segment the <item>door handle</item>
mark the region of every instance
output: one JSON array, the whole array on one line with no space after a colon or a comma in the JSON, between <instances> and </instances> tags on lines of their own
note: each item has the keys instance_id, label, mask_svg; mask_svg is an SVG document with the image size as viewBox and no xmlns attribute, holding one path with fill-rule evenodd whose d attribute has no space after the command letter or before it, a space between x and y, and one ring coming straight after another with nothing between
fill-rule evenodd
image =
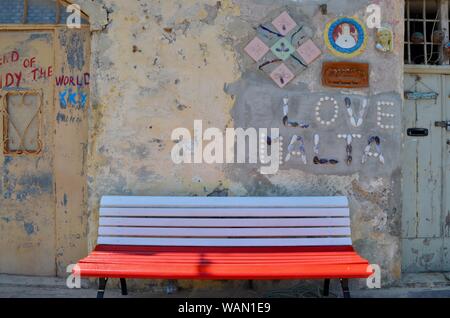
<instances>
[{"instance_id":1,"label":"door handle","mask_svg":"<svg viewBox=\"0 0 450 318\"><path fill-rule=\"evenodd\" d=\"M407 131L407 135L411 137L427 137L429 134L429 130L424 128L409 128Z\"/></svg>"}]
</instances>

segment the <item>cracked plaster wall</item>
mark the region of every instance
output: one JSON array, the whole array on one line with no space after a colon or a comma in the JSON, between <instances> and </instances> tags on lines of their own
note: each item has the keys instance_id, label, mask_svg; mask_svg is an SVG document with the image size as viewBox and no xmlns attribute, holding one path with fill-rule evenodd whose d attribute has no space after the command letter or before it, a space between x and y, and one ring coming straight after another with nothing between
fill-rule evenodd
<instances>
[{"instance_id":1,"label":"cracked plaster wall","mask_svg":"<svg viewBox=\"0 0 450 318\"><path fill-rule=\"evenodd\" d=\"M308 17L314 34L313 38L324 53L323 30L326 22L338 15L357 15L363 19L366 6L372 1L333 0L325 1L208 0L132 1L101 0L80 2L83 10L95 12L96 16L91 15L92 35L92 82L90 120L89 178L89 233L90 249L94 246L97 233L99 200L102 195L217 195L246 196L347 195L351 203L353 238L355 246L361 254L382 267L384 284L389 284L400 278L400 221L401 205L399 154L400 136L390 139L391 145L386 147L389 160L386 170L374 164L349 170L342 169L319 174L313 169L302 169L292 164L282 168L275 176L263 176L253 167L238 165L174 165L169 157L174 143L170 138L174 128L185 127L192 131L194 119L203 119L203 126L220 128L239 127L252 124L240 116L245 105L251 104L258 89L264 89L272 98L270 106L275 109L264 116L273 115L275 121L279 120L275 103L281 104L281 98L287 93L295 98L312 94L340 94L340 91L327 89L320 85L321 61L339 59L327 54L302 74L286 89L280 90L264 76L255 72L241 49L255 34L254 26L286 8ZM368 47L364 54L352 60L369 62L371 66L371 89L355 92L372 97L382 93L398 100L398 115L401 107L403 48L403 6L400 1L375 1L383 7L383 20L395 29L395 52L386 56L375 51L373 31L369 31ZM328 3L328 15L324 16L318 11L318 4ZM187 286L222 285L217 283L186 283ZM323 133L324 137L336 135L336 129ZM263 104L251 106L260 111Z\"/></svg>"}]
</instances>

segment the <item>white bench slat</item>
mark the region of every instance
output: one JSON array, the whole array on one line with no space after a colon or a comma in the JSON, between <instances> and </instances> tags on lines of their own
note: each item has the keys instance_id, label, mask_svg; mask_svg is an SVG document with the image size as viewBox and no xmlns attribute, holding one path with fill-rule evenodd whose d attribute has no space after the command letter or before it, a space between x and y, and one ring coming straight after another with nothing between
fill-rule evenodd
<instances>
[{"instance_id":1,"label":"white bench slat","mask_svg":"<svg viewBox=\"0 0 450 318\"><path fill-rule=\"evenodd\" d=\"M213 228L234 227L319 227L350 226L350 218L277 218L265 219L261 218L247 219L217 218L127 218L101 217L98 225L102 226L155 227L209 227Z\"/></svg>"},{"instance_id":2,"label":"white bench slat","mask_svg":"<svg viewBox=\"0 0 450 318\"><path fill-rule=\"evenodd\" d=\"M222 229L188 228L143 228L121 227L99 227L99 236L121 236L144 237L295 237L316 236L320 237L327 236L350 236L351 233L350 228L279 228L244 228Z\"/></svg>"},{"instance_id":3,"label":"white bench slat","mask_svg":"<svg viewBox=\"0 0 450 318\"><path fill-rule=\"evenodd\" d=\"M104 196L101 201L101 207L109 208L122 207L148 208L149 207L169 207L192 208L207 208L205 207L216 208L226 207L243 208L257 207L264 208L268 207L291 208L299 207L306 208L348 208L348 199L345 197L257 197L167 197L109 196Z\"/></svg>"},{"instance_id":4,"label":"white bench slat","mask_svg":"<svg viewBox=\"0 0 450 318\"><path fill-rule=\"evenodd\" d=\"M123 245L146 246L206 246L229 247L255 247L278 246L351 246L352 242L350 238L311 238L289 239L276 239L272 238L266 239L199 239L173 238L135 238L105 237L98 237L98 244L103 245Z\"/></svg>"},{"instance_id":5,"label":"white bench slat","mask_svg":"<svg viewBox=\"0 0 450 318\"><path fill-rule=\"evenodd\" d=\"M146 197L124 196L104 196L101 201L98 244L123 245L178 246L320 246L352 245L348 201L347 197Z\"/></svg>"},{"instance_id":6,"label":"white bench slat","mask_svg":"<svg viewBox=\"0 0 450 318\"><path fill-rule=\"evenodd\" d=\"M238 208L240 209L232 208L151 208L100 208L100 217L112 216L110 217L215 217L219 216L224 217L349 217L349 208Z\"/></svg>"}]
</instances>

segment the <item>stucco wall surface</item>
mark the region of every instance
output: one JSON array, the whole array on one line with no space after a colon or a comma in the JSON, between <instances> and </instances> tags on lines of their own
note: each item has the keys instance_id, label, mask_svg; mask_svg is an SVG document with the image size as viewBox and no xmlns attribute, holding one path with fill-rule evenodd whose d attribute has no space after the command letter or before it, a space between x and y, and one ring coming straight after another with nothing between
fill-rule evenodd
<instances>
[{"instance_id":1,"label":"stucco wall surface","mask_svg":"<svg viewBox=\"0 0 450 318\"><path fill-rule=\"evenodd\" d=\"M102 14L97 14L102 23L91 16L91 24L101 25L92 33L90 134L88 163L89 211L89 235L90 249L94 246L97 233L99 199L103 195L183 195L276 196L347 195L351 203L353 239L356 249L373 263L382 266L384 284L389 284L400 278L400 224L401 202L399 161L401 130L403 38L403 4L399 1L380 0L375 2L382 7L383 22L392 27L395 35L394 53L384 54L375 50L374 30L368 30L368 44L364 54L350 61L370 63L370 89L344 91L321 86L321 66L324 61L342 61L327 51L322 37L326 23L337 16L356 16L364 20L366 8L372 2L364 0L294 1L244 0L171 0L167 1L145 0L135 1L99 0L94 2ZM293 133L282 126L282 97L289 97L293 114L314 122L314 104L321 96L333 96L341 101L347 95L367 97L372 104L381 99L395 100L395 130L389 134L380 131L386 162L384 166L373 160L365 165L359 163L369 135L378 133L374 111L370 110L364 126L358 130L350 130L344 109L337 125L323 129L316 124L303 132L308 153L312 153L313 133L320 133L323 156L345 157L345 142L337 139L337 134L360 133L364 136L354 144L355 164L348 168L342 161L337 167L303 166L294 162L283 164L276 175L262 175L256 166L231 164L173 164L170 153L176 142L170 139L173 129L185 127L193 131L194 120L203 120L204 128L215 127L223 130L233 127L278 127L286 141L285 149ZM261 74L242 49L256 34L255 28L260 24L271 20L285 10L308 25L312 38L324 54L284 89L278 88L266 75ZM321 3L328 3L328 13L324 16L318 8ZM81 6L86 3L91 6L91 1L80 1Z\"/></svg>"}]
</instances>

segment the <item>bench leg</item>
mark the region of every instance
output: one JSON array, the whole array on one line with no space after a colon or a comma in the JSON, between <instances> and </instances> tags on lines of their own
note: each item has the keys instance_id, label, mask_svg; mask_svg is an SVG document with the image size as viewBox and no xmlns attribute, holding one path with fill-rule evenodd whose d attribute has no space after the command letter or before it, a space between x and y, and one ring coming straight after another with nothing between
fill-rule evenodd
<instances>
[{"instance_id":1,"label":"bench leg","mask_svg":"<svg viewBox=\"0 0 450 318\"><path fill-rule=\"evenodd\" d=\"M349 287L348 279L341 279L340 282L342 287L344 298L351 298L350 294Z\"/></svg>"},{"instance_id":2,"label":"bench leg","mask_svg":"<svg viewBox=\"0 0 450 318\"><path fill-rule=\"evenodd\" d=\"M120 280L121 292L123 296L129 295L128 294L126 280L127 279L121 278Z\"/></svg>"},{"instance_id":3,"label":"bench leg","mask_svg":"<svg viewBox=\"0 0 450 318\"><path fill-rule=\"evenodd\" d=\"M166 289L166 293L167 295L171 295L177 292L178 290L176 283L176 280L168 280L167 282Z\"/></svg>"},{"instance_id":4,"label":"bench leg","mask_svg":"<svg viewBox=\"0 0 450 318\"><path fill-rule=\"evenodd\" d=\"M323 296L327 297L329 296L330 284L330 279L325 279L324 284Z\"/></svg>"},{"instance_id":5,"label":"bench leg","mask_svg":"<svg viewBox=\"0 0 450 318\"><path fill-rule=\"evenodd\" d=\"M99 285L97 295L97 299L103 299L104 297L104 295L108 278L99 278Z\"/></svg>"}]
</instances>

